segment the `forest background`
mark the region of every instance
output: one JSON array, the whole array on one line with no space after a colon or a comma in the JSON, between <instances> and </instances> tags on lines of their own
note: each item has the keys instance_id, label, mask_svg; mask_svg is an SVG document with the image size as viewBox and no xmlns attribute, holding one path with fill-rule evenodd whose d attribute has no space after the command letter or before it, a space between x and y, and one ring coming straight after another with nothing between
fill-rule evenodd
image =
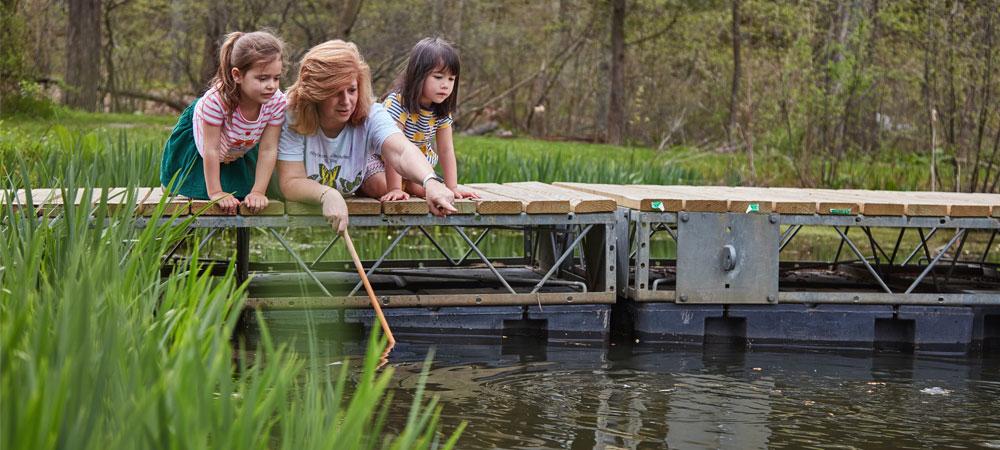
<instances>
[{"instance_id":1,"label":"forest background","mask_svg":"<svg viewBox=\"0 0 1000 450\"><path fill-rule=\"evenodd\" d=\"M773 185L756 165L780 162L791 171L784 184L806 187L866 187L853 172L870 164L905 165L921 173L916 189L997 193L1000 177L1000 116L996 107L1000 78L994 76L997 53L998 15L996 1L860 0L767 1L603 0L500 1L481 0L0 0L0 60L3 115L47 116L51 97L77 110L113 112L177 113L198 96L214 73L220 37L230 31L270 28L290 44L283 87L290 85L299 58L309 47L332 38L356 41L372 68L376 92L384 92L417 39L438 34L454 42L463 59L457 128L477 134L497 128L522 136L668 149L687 148L733 156L741 185Z\"/></svg>"}]
</instances>

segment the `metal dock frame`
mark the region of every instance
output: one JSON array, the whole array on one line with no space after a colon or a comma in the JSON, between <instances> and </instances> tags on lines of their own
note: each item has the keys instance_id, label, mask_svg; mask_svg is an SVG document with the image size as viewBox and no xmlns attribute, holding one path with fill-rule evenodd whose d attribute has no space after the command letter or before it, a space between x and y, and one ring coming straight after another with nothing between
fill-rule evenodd
<instances>
[{"instance_id":1,"label":"metal dock frame","mask_svg":"<svg viewBox=\"0 0 1000 450\"><path fill-rule=\"evenodd\" d=\"M950 292L914 293L914 289L929 277L937 277L933 268L948 266L947 278L958 263L984 263L992 245L987 244L985 251L974 260L962 261L942 258L951 249L958 255L970 230L988 230L991 244L1000 232L1000 219L990 218L839 215L750 214L732 213L649 212L619 207L619 221L628 223L628 236L620 235L629 245L620 245L618 259L632 268L632 276L620 272L619 279L630 278L622 293L635 302L657 302L733 304L774 304L779 303L917 305L1000 305L1000 291ZM846 264L838 260L841 252L853 254L882 292L852 292L821 290L779 291L778 286L779 265L778 254L791 241L802 226L831 227L841 237L839 253L829 265ZM650 269L655 261L650 258L651 236L658 232L667 232L678 244L676 289L660 289L663 278L651 279ZM902 259L902 265L911 264L922 269L920 275L905 289L890 289L880 271L879 264L899 264L896 259ZM936 257L932 257L926 243L934 233L945 228L958 230ZM900 234L894 245L881 247L869 230L873 227L900 228ZM738 258L754 253L754 264L762 265L748 275L732 275L733 263L726 258ZM921 243L905 260L898 252L903 233L908 230L918 232ZM863 229L875 255L864 256L847 233L851 227ZM728 242L719 242L712 224L725 224L734 238ZM741 283L740 289L727 296L725 290ZM698 245L683 246L684 240L695 241ZM687 230L699 226L697 235ZM734 286L720 284L729 280ZM781 234L781 226L788 226Z\"/></svg>"},{"instance_id":2,"label":"metal dock frame","mask_svg":"<svg viewBox=\"0 0 1000 450\"><path fill-rule=\"evenodd\" d=\"M471 291L460 294L447 294L377 295L383 307L408 307L612 304L616 302L616 229L615 212L602 213L457 215L441 218L430 215L355 215L350 217L350 228L401 226L405 229L372 265L365 265L369 275L398 273L402 276L430 276L447 279L476 279L462 274L425 273L431 270L424 261L393 261L392 269L380 269L407 230L421 230L423 236L431 241L443 257L438 266L467 268L470 262L481 263L489 269L491 276L478 278L501 283L502 290ZM256 228L273 237L296 261L296 269L306 274L326 295L317 297L264 297L248 299L246 306L265 309L336 308L366 308L369 302L366 296L357 295L357 286L346 296L331 295L317 275L276 230L299 227L330 227L321 216L275 216L200 216L191 221L190 228L235 228L237 232L237 272L241 281L250 277L249 231ZM498 259L485 254L465 232L464 228L523 229L525 237L525 255L519 260L536 273L538 278L518 279L521 283L530 282L531 288L512 288L508 282L513 279L504 268L492 263ZM447 254L427 231L426 227L452 227L470 247L460 259ZM139 218L137 226L147 226L150 219ZM336 241L335 234L331 231L331 240ZM171 219L159 219L160 224Z\"/></svg>"}]
</instances>

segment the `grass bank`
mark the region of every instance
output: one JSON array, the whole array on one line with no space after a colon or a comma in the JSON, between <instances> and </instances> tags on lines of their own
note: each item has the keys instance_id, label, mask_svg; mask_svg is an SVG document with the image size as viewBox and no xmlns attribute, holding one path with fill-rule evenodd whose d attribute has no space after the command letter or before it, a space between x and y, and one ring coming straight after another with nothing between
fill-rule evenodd
<instances>
[{"instance_id":1,"label":"grass bank","mask_svg":"<svg viewBox=\"0 0 1000 450\"><path fill-rule=\"evenodd\" d=\"M460 182L569 181L596 183L633 184L741 185L909 190L923 190L928 188L930 158L910 153L879 152L872 154L847 154L837 169L838 175L825 183L807 176L829 170L828 164L820 159L810 160L804 167L782 152L767 148L759 149L754 156L754 171L750 170L747 155L742 153L722 153L691 147L676 147L662 150L573 142L510 138L456 136ZM80 153L78 157L107 163L96 167L101 174L114 178L119 163L144 167L142 183L156 186L162 148L177 117L117 114L92 114L58 108L47 118L20 116L5 116L0 123L0 161L8 168L14 154L21 154L39 173L52 163L52 154L65 150L67 140L82 136L82 148L69 150ZM38 173L31 178L41 186L47 186L53 179ZM949 176L944 166L938 177Z\"/></svg>"}]
</instances>

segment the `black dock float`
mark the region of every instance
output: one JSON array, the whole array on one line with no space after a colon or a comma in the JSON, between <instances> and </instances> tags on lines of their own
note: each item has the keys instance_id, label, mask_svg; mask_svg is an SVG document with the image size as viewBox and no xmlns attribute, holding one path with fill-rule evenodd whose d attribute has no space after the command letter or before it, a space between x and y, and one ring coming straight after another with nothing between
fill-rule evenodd
<instances>
[{"instance_id":1,"label":"black dock float","mask_svg":"<svg viewBox=\"0 0 1000 450\"><path fill-rule=\"evenodd\" d=\"M610 334L611 305L594 304L590 305L550 305L542 307L502 306L409 308L388 308L382 309L396 337L412 340L429 341L456 340L490 343L501 343L506 340L541 343L567 341L604 342ZM327 338L354 341L365 339L373 326L379 327L374 311L369 308L356 309L290 310L271 310L260 312L273 333L300 333L310 325ZM307 327L306 320L313 322ZM256 324L255 318L250 324Z\"/></svg>"},{"instance_id":2,"label":"black dock float","mask_svg":"<svg viewBox=\"0 0 1000 450\"><path fill-rule=\"evenodd\" d=\"M460 336L464 338L484 338L501 339L529 338L540 342L569 340L580 341L605 341L610 333L610 305L557 305L521 307L452 307L430 308L402 308L382 309L394 333L397 337L409 337L447 339L447 336ZM363 323L366 329L377 323L374 311L370 309L345 309L345 321Z\"/></svg>"}]
</instances>

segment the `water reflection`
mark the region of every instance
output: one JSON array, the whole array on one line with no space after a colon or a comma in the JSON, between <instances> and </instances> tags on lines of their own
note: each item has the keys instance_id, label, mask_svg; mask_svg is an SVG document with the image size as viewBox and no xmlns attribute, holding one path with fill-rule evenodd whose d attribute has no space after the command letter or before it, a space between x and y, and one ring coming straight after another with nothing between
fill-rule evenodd
<instances>
[{"instance_id":1,"label":"water reflection","mask_svg":"<svg viewBox=\"0 0 1000 450\"><path fill-rule=\"evenodd\" d=\"M401 428L428 350L436 348L426 390L440 397L444 408L441 421L447 431L468 420L459 448L633 449L658 448L909 448L986 447L1000 445L1000 357L996 354L966 357L859 352L843 353L808 351L752 351L724 346L670 348L604 344L588 345L527 342L413 342L402 339L388 356L386 367L394 368L394 404L386 429L395 433ZM319 339L311 346L301 344L308 340L300 321L298 327L275 325L272 331L277 342L293 342L300 352L311 348L313 362L335 363L347 355L361 355L364 343L335 337L332 326L317 326ZM929 394L921 391L935 386L947 394Z\"/></svg>"}]
</instances>

